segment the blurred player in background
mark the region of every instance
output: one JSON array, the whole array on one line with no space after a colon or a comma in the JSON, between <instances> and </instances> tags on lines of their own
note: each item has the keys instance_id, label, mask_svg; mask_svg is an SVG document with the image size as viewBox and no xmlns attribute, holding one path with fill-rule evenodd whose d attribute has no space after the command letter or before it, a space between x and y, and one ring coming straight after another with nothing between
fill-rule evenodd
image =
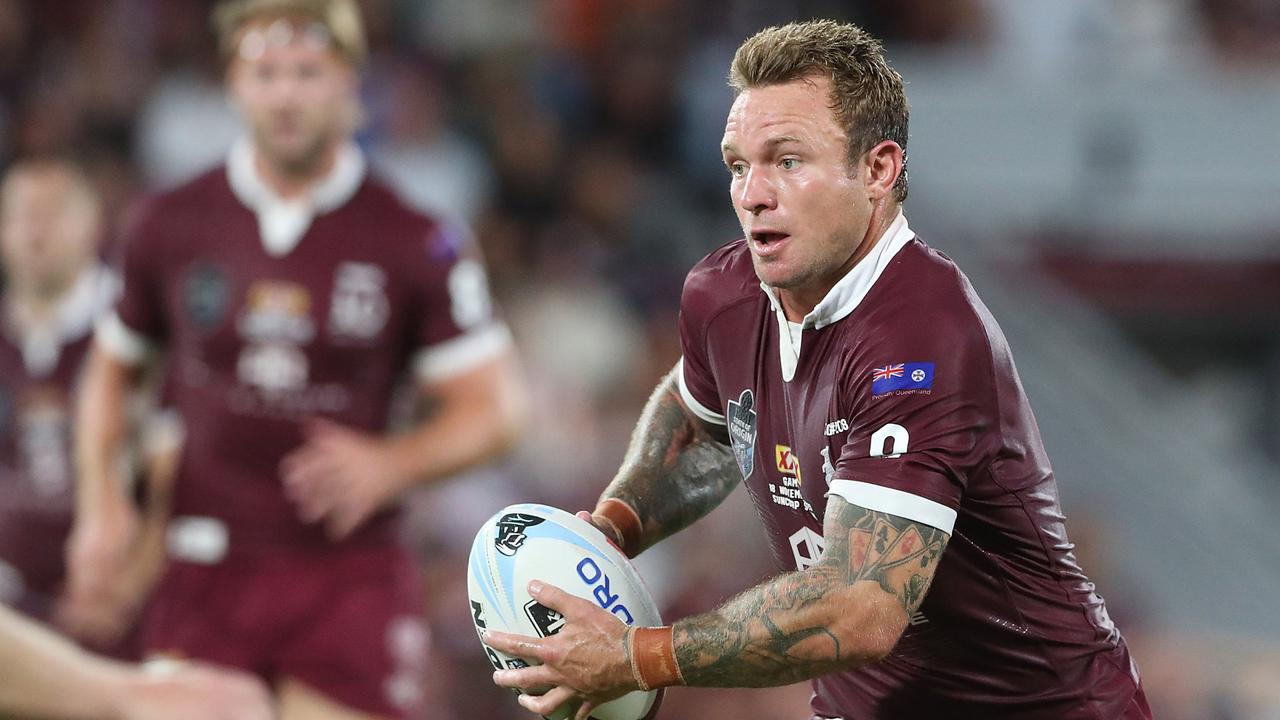
<instances>
[{"instance_id":1,"label":"blurred player in background","mask_svg":"<svg viewBox=\"0 0 1280 720\"><path fill-rule=\"evenodd\" d=\"M722 147L733 201L745 238L715 250L688 274L681 306L682 363L662 381L641 418L626 460L595 511L594 520L631 556L692 523L715 506L744 477L784 572L710 612L660 628L625 628L592 603L534 582L534 597L565 615L565 630L541 641L490 632L489 643L506 652L543 661L543 666L494 673L500 686L552 689L541 697L521 696L523 706L545 714L562 702L585 698L581 719L592 704L633 689L679 685L756 688L814 679L814 718L1000 718L1082 720L1150 717L1136 667L1094 586L1078 567L1066 534L1054 478L1003 334L954 263L916 238L903 213L908 113L902 78L885 62L879 42L855 26L824 21L766 29L739 47L730 76L737 96L728 117Z\"/></svg>"},{"instance_id":2,"label":"blurred player in background","mask_svg":"<svg viewBox=\"0 0 1280 720\"><path fill-rule=\"evenodd\" d=\"M352 141L358 115L358 72L367 50L355 0L230 0L215 7L214 20L227 61L227 87L248 131L223 166L148 202L124 242L122 299L96 333L79 418L81 501L70 558L73 590L89 597L108 592L136 522L112 470L126 421L119 409L136 373L162 349L168 396L184 422L185 444L175 483L168 566L143 625L147 651L211 660L251 670L275 684L283 718L411 717L420 703L426 638L415 564L397 540L398 499L405 491L493 457L513 443L525 402L508 331L493 315L484 271L465 232L408 209L384 184L368 176L365 158ZM387 432L393 393L406 375L435 409L424 421L402 432Z\"/></svg>"},{"instance_id":3,"label":"blurred player in background","mask_svg":"<svg viewBox=\"0 0 1280 720\"><path fill-rule=\"evenodd\" d=\"M128 652L120 643L160 566L157 516L147 512L147 524L109 599L93 604L76 603L64 595L65 566L63 549L72 526L75 503L75 481L72 454L72 401L96 321L109 309L119 283L97 258L102 226L97 196L88 179L73 163L59 159L22 160L9 168L0 187L0 237L5 283L0 305L3 309L3 331L0 335L0 600L43 621L52 622L92 645L118 652Z\"/></svg>"},{"instance_id":4,"label":"blurred player in background","mask_svg":"<svg viewBox=\"0 0 1280 720\"><path fill-rule=\"evenodd\" d=\"M258 678L199 664L176 663L141 667L96 657L5 608L0 608L0 716L40 717L53 720L269 720L274 716L268 691Z\"/></svg>"}]
</instances>

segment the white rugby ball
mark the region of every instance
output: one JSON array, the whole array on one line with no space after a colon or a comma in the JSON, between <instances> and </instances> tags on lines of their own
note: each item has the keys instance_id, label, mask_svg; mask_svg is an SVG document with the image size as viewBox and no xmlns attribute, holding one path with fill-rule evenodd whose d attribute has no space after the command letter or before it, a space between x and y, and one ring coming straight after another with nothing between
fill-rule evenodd
<instances>
[{"instance_id":1,"label":"white rugby ball","mask_svg":"<svg viewBox=\"0 0 1280 720\"><path fill-rule=\"evenodd\" d=\"M630 561L594 526L561 509L539 504L515 504L500 511L481 527L473 543L468 564L468 590L472 615L477 632L487 629L543 638L560 632L564 623L562 616L535 601L527 592L528 582L537 579L595 603L628 625L649 627L663 624L656 604ZM653 710L659 691L635 691L592 710L594 720L643 720ZM481 643L490 662L496 669L525 667L536 662L509 656ZM572 708L564 705L547 718L558 720L572 716Z\"/></svg>"}]
</instances>

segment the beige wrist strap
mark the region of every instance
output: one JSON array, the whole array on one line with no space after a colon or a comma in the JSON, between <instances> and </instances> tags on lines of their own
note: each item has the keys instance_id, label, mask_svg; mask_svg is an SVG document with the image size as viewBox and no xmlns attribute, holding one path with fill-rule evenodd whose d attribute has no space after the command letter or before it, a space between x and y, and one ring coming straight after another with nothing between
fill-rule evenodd
<instances>
[{"instance_id":1,"label":"beige wrist strap","mask_svg":"<svg viewBox=\"0 0 1280 720\"><path fill-rule=\"evenodd\" d=\"M601 524L608 525L613 531L620 548L628 558L634 558L640 550L642 524L637 512L630 505L623 501L615 498L609 498L600 502L592 514L594 520Z\"/></svg>"},{"instance_id":2,"label":"beige wrist strap","mask_svg":"<svg viewBox=\"0 0 1280 720\"><path fill-rule=\"evenodd\" d=\"M674 653L674 626L663 626L650 628L630 628L627 637L628 654L634 678L641 689L647 691L670 686L685 684Z\"/></svg>"}]
</instances>

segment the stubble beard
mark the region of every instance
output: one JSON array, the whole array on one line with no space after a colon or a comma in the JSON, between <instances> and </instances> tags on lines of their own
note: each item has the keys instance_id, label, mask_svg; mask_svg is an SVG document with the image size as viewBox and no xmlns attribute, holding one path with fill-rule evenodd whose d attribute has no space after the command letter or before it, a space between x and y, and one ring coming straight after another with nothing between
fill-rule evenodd
<instances>
[{"instance_id":1,"label":"stubble beard","mask_svg":"<svg viewBox=\"0 0 1280 720\"><path fill-rule=\"evenodd\" d=\"M333 141L333 133L319 132L301 150L292 151L274 146L272 142L266 139L266 133L260 133L257 144L264 160L269 163L278 174L286 178L297 180L307 180L315 177L321 173L327 152Z\"/></svg>"}]
</instances>

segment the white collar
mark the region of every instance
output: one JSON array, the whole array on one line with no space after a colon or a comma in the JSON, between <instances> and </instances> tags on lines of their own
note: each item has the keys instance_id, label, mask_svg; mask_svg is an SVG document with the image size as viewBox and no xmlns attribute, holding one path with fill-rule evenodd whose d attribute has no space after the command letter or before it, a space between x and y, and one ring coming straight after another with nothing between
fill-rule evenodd
<instances>
[{"instance_id":1,"label":"white collar","mask_svg":"<svg viewBox=\"0 0 1280 720\"><path fill-rule=\"evenodd\" d=\"M74 283L56 304L45 323L15 333L15 338L22 350L25 365L30 375L45 376L56 367L63 347L89 334L96 320L113 303L119 288L117 277L103 265L93 265L81 271Z\"/></svg>"},{"instance_id":2,"label":"white collar","mask_svg":"<svg viewBox=\"0 0 1280 720\"><path fill-rule=\"evenodd\" d=\"M328 175L318 180L307 193L296 199L283 199L262 180L255 165L255 149L248 139L242 138L232 146L227 163L228 181L236 197L257 215L261 240L268 254L278 257L288 254L296 247L316 216L333 210L344 204L355 194L365 177L367 164L363 154L354 143L346 142L339 147L333 167Z\"/></svg>"},{"instance_id":3,"label":"white collar","mask_svg":"<svg viewBox=\"0 0 1280 720\"><path fill-rule=\"evenodd\" d=\"M914 238L916 234L909 228L904 212L900 211L868 255L863 258L840 279L813 309L800 322L805 329L819 329L845 318L857 308L898 251ZM785 313L775 290L762 282L761 287L767 296L774 310L785 320Z\"/></svg>"}]
</instances>

